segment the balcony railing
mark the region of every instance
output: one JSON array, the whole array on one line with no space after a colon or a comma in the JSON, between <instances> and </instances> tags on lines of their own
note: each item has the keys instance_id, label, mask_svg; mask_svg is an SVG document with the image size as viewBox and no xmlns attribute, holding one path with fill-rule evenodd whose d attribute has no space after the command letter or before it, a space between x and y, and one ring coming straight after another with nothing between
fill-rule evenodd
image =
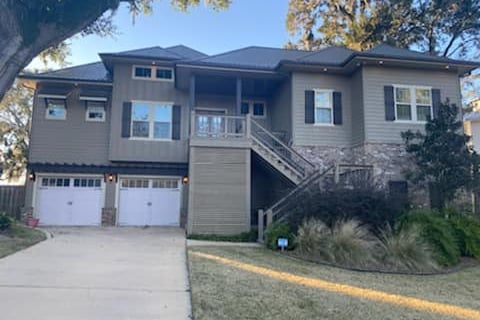
<instances>
[{"instance_id":1,"label":"balcony railing","mask_svg":"<svg viewBox=\"0 0 480 320\"><path fill-rule=\"evenodd\" d=\"M206 114L199 114L192 111L191 132L192 137L200 138L221 139L246 139L248 136L248 124L247 117L243 116L234 116Z\"/></svg>"}]
</instances>

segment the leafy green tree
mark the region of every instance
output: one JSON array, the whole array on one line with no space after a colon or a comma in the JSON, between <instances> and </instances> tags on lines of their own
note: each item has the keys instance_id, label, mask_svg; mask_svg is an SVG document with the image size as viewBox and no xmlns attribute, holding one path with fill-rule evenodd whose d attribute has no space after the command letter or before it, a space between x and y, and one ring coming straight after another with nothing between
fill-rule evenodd
<instances>
[{"instance_id":1,"label":"leafy green tree","mask_svg":"<svg viewBox=\"0 0 480 320\"><path fill-rule=\"evenodd\" d=\"M32 107L33 92L17 82L13 86L7 93L4 98L0 103L0 136L4 145L0 147L3 163L3 173L5 178L9 180L20 178L24 174L26 170L29 140L30 126Z\"/></svg>"},{"instance_id":2,"label":"leafy green tree","mask_svg":"<svg viewBox=\"0 0 480 320\"><path fill-rule=\"evenodd\" d=\"M438 114L434 119L428 121L425 128L425 133L408 131L401 134L406 146L406 151L414 156L416 167L407 172L407 178L415 183L426 183L435 194L436 201L431 202L433 206L441 209L450 201L454 199L456 191L462 188L475 188L478 183L478 169L479 157L468 143L470 138L463 133L462 123L458 114L458 107L446 101L439 109Z\"/></svg>"},{"instance_id":3,"label":"leafy green tree","mask_svg":"<svg viewBox=\"0 0 480 320\"><path fill-rule=\"evenodd\" d=\"M474 0L325 0L290 0L287 16L287 28L293 38L300 37L298 43L291 42L286 46L297 47L309 50L330 45L340 45L356 50L364 50L382 42L386 42L399 47L414 47L433 55L461 58L472 58L477 54L480 47L480 0Z\"/></svg>"},{"instance_id":4,"label":"leafy green tree","mask_svg":"<svg viewBox=\"0 0 480 320\"><path fill-rule=\"evenodd\" d=\"M32 59L49 48L59 46L65 40L78 33L87 34L93 33L103 35L110 34L114 28L111 18L121 3L127 3L134 18L138 14L151 12L154 0L21 0L0 0L0 101L13 83L16 76ZM198 5L201 0L170 0L173 6L181 10L185 10L190 6ZM232 0L205 0L206 4L218 9L226 8Z\"/></svg>"}]
</instances>

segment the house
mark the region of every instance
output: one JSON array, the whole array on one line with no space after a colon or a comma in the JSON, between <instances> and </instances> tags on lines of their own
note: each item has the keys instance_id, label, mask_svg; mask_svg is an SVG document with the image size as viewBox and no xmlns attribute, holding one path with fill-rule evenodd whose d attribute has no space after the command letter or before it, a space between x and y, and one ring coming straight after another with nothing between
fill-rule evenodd
<instances>
[{"instance_id":1,"label":"house","mask_svg":"<svg viewBox=\"0 0 480 320\"><path fill-rule=\"evenodd\" d=\"M35 90L25 214L34 214L45 225L111 225L126 226L165 225L184 226L189 233L213 233L232 234L250 230L257 209L266 207L314 173L323 170L335 163L372 164L376 177L385 184L403 181L402 169L409 164L399 133L408 129L423 130L426 119L435 115L441 101L447 99L460 105L459 78L480 64L431 56L382 44L362 53L335 46L314 52L259 47L250 47L210 56L181 45L167 48L155 47L116 53L100 53L101 61L40 74L24 74L20 77L25 85Z\"/></svg>"},{"instance_id":2,"label":"house","mask_svg":"<svg viewBox=\"0 0 480 320\"><path fill-rule=\"evenodd\" d=\"M471 141L470 142L477 153L480 153L480 97L477 97L470 102L471 108L472 106L472 111L464 115L464 123L465 133L471 137Z\"/></svg>"}]
</instances>

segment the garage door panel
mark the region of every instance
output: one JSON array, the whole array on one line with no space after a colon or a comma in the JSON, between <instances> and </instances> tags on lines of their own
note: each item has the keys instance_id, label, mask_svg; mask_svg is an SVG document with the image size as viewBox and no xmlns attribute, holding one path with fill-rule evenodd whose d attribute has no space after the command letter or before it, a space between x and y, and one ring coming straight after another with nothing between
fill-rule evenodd
<instances>
[{"instance_id":1,"label":"garage door panel","mask_svg":"<svg viewBox=\"0 0 480 320\"><path fill-rule=\"evenodd\" d=\"M178 226L180 213L180 182L179 178L135 178L125 178L121 179L120 197L119 206L119 224L122 225L138 226L149 225L153 226L168 225Z\"/></svg>"},{"instance_id":2,"label":"garage door panel","mask_svg":"<svg viewBox=\"0 0 480 320\"><path fill-rule=\"evenodd\" d=\"M84 226L97 225L101 224L101 209L103 206L103 198L104 200L101 178L97 177L41 177L39 183L37 190L35 211L41 225L78 226Z\"/></svg>"}]
</instances>

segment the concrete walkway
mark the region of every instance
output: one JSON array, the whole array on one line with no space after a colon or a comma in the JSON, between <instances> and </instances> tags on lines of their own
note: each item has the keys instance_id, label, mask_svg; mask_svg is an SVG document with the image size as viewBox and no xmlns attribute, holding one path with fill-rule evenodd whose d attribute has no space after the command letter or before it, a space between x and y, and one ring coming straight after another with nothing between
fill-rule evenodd
<instances>
[{"instance_id":1,"label":"concrete walkway","mask_svg":"<svg viewBox=\"0 0 480 320\"><path fill-rule=\"evenodd\" d=\"M48 230L53 234L53 238L26 250L0 260L0 319L32 320L75 320L79 319L123 320L138 320L190 319L191 311L188 278L186 266L185 240L183 230L176 228L59 228Z\"/></svg>"}]
</instances>

